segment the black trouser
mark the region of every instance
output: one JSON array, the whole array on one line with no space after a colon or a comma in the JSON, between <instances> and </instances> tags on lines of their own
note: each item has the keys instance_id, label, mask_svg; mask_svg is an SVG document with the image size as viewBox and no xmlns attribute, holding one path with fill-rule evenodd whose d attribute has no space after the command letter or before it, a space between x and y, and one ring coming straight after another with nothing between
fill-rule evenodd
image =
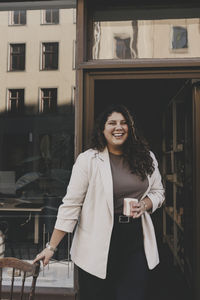
<instances>
[{"instance_id":1,"label":"black trouser","mask_svg":"<svg viewBox=\"0 0 200 300\"><path fill-rule=\"evenodd\" d=\"M106 279L101 279L86 272L79 268L79 278L80 300L144 300L148 282L149 272L145 255L144 253L143 244L141 221L142 220L138 219L133 222L128 224L120 224L115 220L111 241L108 262L107 274Z\"/></svg>"}]
</instances>

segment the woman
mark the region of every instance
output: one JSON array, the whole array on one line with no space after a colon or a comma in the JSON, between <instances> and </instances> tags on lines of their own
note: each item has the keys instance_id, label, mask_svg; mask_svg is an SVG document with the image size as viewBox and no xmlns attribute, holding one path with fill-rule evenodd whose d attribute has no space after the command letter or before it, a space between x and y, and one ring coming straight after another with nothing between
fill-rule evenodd
<instances>
[{"instance_id":1,"label":"woman","mask_svg":"<svg viewBox=\"0 0 200 300\"><path fill-rule=\"evenodd\" d=\"M148 279L149 269L153 269L159 262L159 258L154 230L150 215L161 205L164 199L164 192L157 162L153 153L149 151L147 146L136 134L133 119L126 107L119 105L108 108L98 119L95 126L90 149L79 155L73 168L66 195L63 199L63 203L59 209L54 231L49 244L37 257L34 261L42 259L45 266L54 253L58 244L67 232L72 232L77 224L71 248L71 255L72 259L78 267L79 273L80 300L134 300L144 300ZM131 202L130 217L123 216L123 202L126 197L138 199L138 203Z\"/></svg>"}]
</instances>

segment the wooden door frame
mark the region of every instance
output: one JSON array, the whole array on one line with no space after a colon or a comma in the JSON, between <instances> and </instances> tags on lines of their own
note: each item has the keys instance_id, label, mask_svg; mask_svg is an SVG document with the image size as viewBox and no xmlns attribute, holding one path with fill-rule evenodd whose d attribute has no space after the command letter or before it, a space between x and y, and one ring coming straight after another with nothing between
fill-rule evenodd
<instances>
[{"instance_id":1,"label":"wooden door frame","mask_svg":"<svg viewBox=\"0 0 200 300\"><path fill-rule=\"evenodd\" d=\"M87 57L88 45L88 37L91 33L90 20L91 22L88 0L77 0L77 33L76 70L76 87L75 118L75 158L81 152L82 152L91 132L93 126L94 112L94 89L96 80L131 79L180 79L178 78L196 79L200 78L200 58L180 59L149 59L132 61L134 60L120 60L116 61L110 60L88 61ZM195 150L194 165L196 166L195 179L195 198L200 199L200 187L199 183L200 177L200 154L200 140L198 136L200 129L200 110L199 106L193 110L193 119L195 120L196 128L194 128ZM200 221L197 219L200 214L200 203L199 203L196 214L195 221L195 225L196 257L200 251ZM200 278L200 258L197 262L195 273L195 296L194 300L200 300L200 287L197 285Z\"/></svg>"},{"instance_id":2,"label":"wooden door frame","mask_svg":"<svg viewBox=\"0 0 200 300\"><path fill-rule=\"evenodd\" d=\"M93 127L94 115L95 81L100 80L113 80L118 79L122 80L131 79L192 79L200 79L200 69L187 68L158 68L134 69L136 68L128 69L125 68L121 69L114 69L110 67L102 69L101 68L97 69L83 68L78 71L82 78L81 83L82 81L81 87L82 93L78 95L77 105L79 106L79 115L77 118L77 125L79 128L79 133L76 151L77 151L77 155L87 147L87 143ZM194 223L195 247L194 293L194 300L200 299L200 288L198 283L200 276L200 260L198 257L198 253L200 253L200 222L198 216L200 216L200 202L198 205L198 199L200 199L200 188L199 184L200 178L200 138L199 134L200 130L200 101L195 103L193 111L193 119L195 125L193 129L194 135L194 174L195 198L197 203Z\"/></svg>"},{"instance_id":3,"label":"wooden door frame","mask_svg":"<svg viewBox=\"0 0 200 300\"><path fill-rule=\"evenodd\" d=\"M200 194L200 83L194 87L193 94L193 137L194 144L193 155L193 165L194 187L194 196L196 200L196 203L194 211L195 222L194 235L194 253L195 261L194 268L195 266L194 273L194 298L195 300L200 299L200 290L199 286L200 276L200 255L199 257L200 249Z\"/></svg>"}]
</instances>

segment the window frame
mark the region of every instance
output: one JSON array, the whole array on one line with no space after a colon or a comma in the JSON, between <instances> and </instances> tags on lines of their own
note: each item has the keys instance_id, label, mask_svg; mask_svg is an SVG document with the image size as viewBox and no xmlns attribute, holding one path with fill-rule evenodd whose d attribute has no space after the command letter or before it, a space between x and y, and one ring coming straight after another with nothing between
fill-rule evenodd
<instances>
[{"instance_id":1,"label":"window frame","mask_svg":"<svg viewBox=\"0 0 200 300\"><path fill-rule=\"evenodd\" d=\"M52 114L57 112L58 96L58 87L40 87L39 90L39 113L46 114L52 113L50 114ZM44 105L45 97L49 103L48 108L49 106L49 110L48 111L44 111ZM52 92L53 93L55 92L56 99L54 100L53 97L55 95L52 95L44 96L44 91L47 91L48 93ZM55 102L54 104L53 101Z\"/></svg>"},{"instance_id":2,"label":"window frame","mask_svg":"<svg viewBox=\"0 0 200 300\"><path fill-rule=\"evenodd\" d=\"M8 113L15 114L23 113L25 109L25 88L8 88L7 91L7 106L6 104L7 111ZM12 104L11 99L15 100L15 103L16 109L12 109ZM17 94L15 97L14 95L13 97L12 92L16 92ZM21 94L19 93L22 92Z\"/></svg>"},{"instance_id":3,"label":"window frame","mask_svg":"<svg viewBox=\"0 0 200 300\"><path fill-rule=\"evenodd\" d=\"M55 71L59 70L59 42L50 41L44 41L46 42L41 42L41 53L40 58L41 56L40 70L43 71ZM50 56L50 60L53 62L53 56L55 52L51 50L45 50L45 45L54 45L52 44L56 45L57 43L57 53L54 55L57 55L57 63L56 61L57 66L55 67L56 68L52 67L53 63L52 64L51 66L46 66L46 55L48 55Z\"/></svg>"},{"instance_id":4,"label":"window frame","mask_svg":"<svg viewBox=\"0 0 200 300\"><path fill-rule=\"evenodd\" d=\"M40 87L40 84L37 77L33 80L38 82L36 88L32 89L33 93L31 91L31 97L34 97L34 102L29 102L30 88L24 91L25 102L28 100L29 104L25 103L25 106L26 114L21 115L17 115L9 114L6 110L10 105L10 99L8 102L8 98L17 94L15 93L10 93L15 89L20 89L21 85L24 86L24 82L23 78L25 78L27 74L25 73L17 73L13 74L7 72L14 68L11 67L15 66L10 59L10 44L20 43L21 44L25 44L25 60L24 69L27 68L30 72L29 61L28 57L31 44L23 38L24 33L21 35L22 37L16 40L15 36L12 32L11 34L13 36L12 40L7 40L5 44L4 63L2 66L4 68L3 72L5 73L6 78L8 77L11 84L9 82L5 83L5 87L3 90L3 109L5 112L5 123L10 122L9 119L13 122L12 124L12 131L15 131L13 126L19 121L20 130L19 134L23 141L17 139L18 131L16 137L17 142L20 146L26 142L27 149L23 148L25 152L27 151L26 155L29 157L32 153L36 154L36 158L39 156L40 152L37 144L38 140L37 129L40 134L41 126L38 127L38 124L32 124L31 120L34 119L35 121L34 115L38 114L38 91ZM59 9L67 9L76 8L76 5L73 5L74 1L69 0L49 1L23 1L17 3L9 2L0 3L0 11L5 11L5 23L8 28L9 24L9 11L12 11L14 9L20 9L22 7L31 12L35 10L41 10L45 8L54 7L59 7ZM71 151L69 159L65 164L67 167L67 171L71 169L68 168L68 163L71 163L74 157L74 153L75 145L73 142L73 138L75 134L75 112L73 110L72 113L74 114L69 116L73 118L70 120L70 127L66 123L66 129L64 126L64 133L67 132L65 138L68 144L68 136L72 141L72 143L70 139L70 148L74 151ZM68 112L68 91L67 96L60 101L67 100L67 110L60 113L60 112L57 106L58 113L50 115L37 115L40 123L42 126L49 122L49 117L54 119L56 121L55 126L58 121L58 114L59 112L59 117L64 118L64 114ZM38 38L40 39L35 43L36 51L33 56L37 55L37 62L35 59L34 70L37 74L40 70L40 46L42 38ZM28 28L30 24L28 23L28 26L19 28L15 27L16 32L27 32ZM72 278L72 286L68 287L68 284L63 284L66 286L62 287L67 291L71 288L75 289L75 285L74 278ZM37 169L38 161L32 160L28 163L34 166L29 170L33 170ZM39 290L51 290L51 287L44 287L43 283ZM40 12L38 12L37 25L41 27L40 24ZM57 102L58 100L58 92L60 95L60 90L58 88L62 83L59 82L57 89ZM54 132L54 130L48 127L46 131ZM25 164L25 169L23 169L23 172L30 169L27 168L27 164ZM27 23L29 20L29 11L27 11ZM27 121L28 127L24 126L24 121ZM36 244L38 238L34 236L34 241ZM17 75L19 77L17 81L14 79ZM39 227L39 235L43 229L40 228ZM8 148L6 143L4 149ZM9 214L13 219L13 214ZM56 104L62 105L62 102ZM8 31L12 30L11 26ZM19 161L20 157L15 160ZM54 124L51 124L52 128L53 128ZM36 132L32 130L32 126ZM70 131L68 134L68 126ZM7 153L5 157L7 161ZM42 77L46 74L41 74ZM60 28L54 27L58 30ZM65 89L63 93L65 96ZM5 128L7 133L9 131ZM10 141L13 139L9 137ZM74 80L71 81L75 84ZM36 201L38 196L36 195ZM18 243L18 237L16 243ZM58 294L62 294L59 291ZM54 88L55 81L53 85ZM21 131L23 133L21 136ZM60 14L61 16L62 10ZM70 57L69 63L71 59ZM32 67L31 63L30 67ZM16 48L13 49L16 50ZM11 128L8 129L11 130Z\"/></svg>"},{"instance_id":5,"label":"window frame","mask_svg":"<svg viewBox=\"0 0 200 300\"><path fill-rule=\"evenodd\" d=\"M27 23L27 10L23 9L23 10L21 9L19 10L15 10L9 11L9 26L25 26ZM14 13L15 13L17 12L20 14L16 17L20 20L17 20L20 22L16 23L14 21L14 17L15 19ZM25 23L22 23L21 20L22 18L21 13L24 12L25 12Z\"/></svg>"},{"instance_id":6,"label":"window frame","mask_svg":"<svg viewBox=\"0 0 200 300\"><path fill-rule=\"evenodd\" d=\"M58 8L47 8L42 10L41 11L41 25L59 25L60 23L60 9ZM49 22L46 21L46 15L47 11L50 11L51 15L51 21ZM53 19L53 14L56 10L58 13L58 22L55 22Z\"/></svg>"},{"instance_id":7,"label":"window frame","mask_svg":"<svg viewBox=\"0 0 200 300\"><path fill-rule=\"evenodd\" d=\"M24 72L26 68L26 43L15 43L11 42L10 44L9 42L9 52L8 59L9 57L8 66L8 71L13 72ZM23 45L24 45L24 48L22 52L12 52L13 50L12 46L16 46ZM13 67L14 63L13 60L14 56L16 56L18 61L18 65L19 67L21 63L23 63L23 68L15 68ZM20 62L20 57L22 57L23 61L23 62Z\"/></svg>"}]
</instances>

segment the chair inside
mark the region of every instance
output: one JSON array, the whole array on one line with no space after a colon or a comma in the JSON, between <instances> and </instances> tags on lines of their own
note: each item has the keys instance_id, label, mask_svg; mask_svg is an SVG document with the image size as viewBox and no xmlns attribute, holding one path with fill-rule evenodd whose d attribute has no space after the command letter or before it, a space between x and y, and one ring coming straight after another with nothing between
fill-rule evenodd
<instances>
[{"instance_id":1,"label":"chair inside","mask_svg":"<svg viewBox=\"0 0 200 300\"><path fill-rule=\"evenodd\" d=\"M35 290L37 278L39 274L40 270L40 262L37 262L34 264L12 257L5 257L0 259L0 299L5 300L3 299L13 300L18 299L23 300L26 294L26 299L33 300L35 295ZM30 281L27 287L26 285L26 281Z\"/></svg>"}]
</instances>

